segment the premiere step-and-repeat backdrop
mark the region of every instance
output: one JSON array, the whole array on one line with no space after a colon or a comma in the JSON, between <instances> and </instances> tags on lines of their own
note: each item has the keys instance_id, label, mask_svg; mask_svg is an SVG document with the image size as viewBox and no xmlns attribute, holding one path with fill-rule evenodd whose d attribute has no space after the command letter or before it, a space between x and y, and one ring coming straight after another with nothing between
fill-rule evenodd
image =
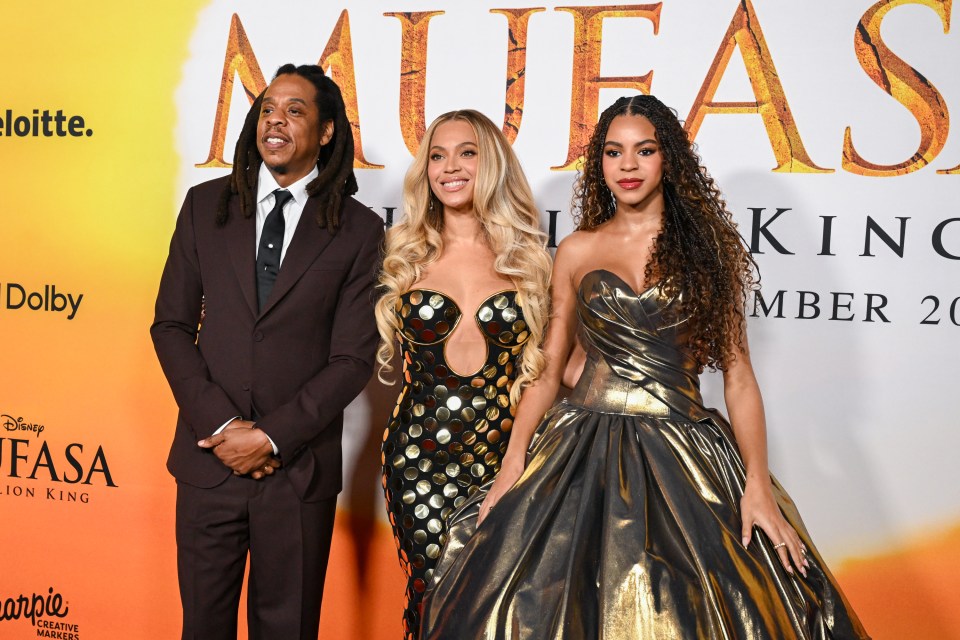
<instances>
[{"instance_id":1,"label":"premiere step-and-repeat backdrop","mask_svg":"<svg viewBox=\"0 0 960 640\"><path fill-rule=\"evenodd\" d=\"M355 137L360 199L390 223L401 218L401 180L427 123L444 111L471 106L502 123L532 183L545 228L557 242L571 231L570 196L579 153L600 111L622 94L654 93L678 112L725 196L761 269L763 290L749 305L751 344L768 414L771 467L795 498L810 530L870 632L878 639L960 639L960 479L957 392L960 325L960 136L951 131L951 110L960 114L960 41L951 0L683 0L611 5L574 0L557 5L491 0L359 0L348 2L194 0L174 3L56 1L7 7L0 25L0 355L0 549L0 637L98 640L179 637L173 520L175 487L164 466L177 411L148 339L154 298L178 208L189 185L225 174L248 104L283 62L321 63L343 89ZM400 637L403 579L385 516L379 481L379 441L397 390L373 382L349 410L345 434L346 474L323 610L322 638L384 640ZM722 404L718 379L706 377L707 396Z\"/></svg>"}]
</instances>

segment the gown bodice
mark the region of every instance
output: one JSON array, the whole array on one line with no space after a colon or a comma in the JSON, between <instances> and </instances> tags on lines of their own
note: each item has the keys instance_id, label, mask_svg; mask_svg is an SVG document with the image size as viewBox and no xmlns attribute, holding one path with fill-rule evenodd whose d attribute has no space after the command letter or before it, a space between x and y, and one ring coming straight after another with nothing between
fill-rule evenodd
<instances>
[{"instance_id":1,"label":"gown bodice","mask_svg":"<svg viewBox=\"0 0 960 640\"><path fill-rule=\"evenodd\" d=\"M698 363L684 347L688 338L688 323L676 313L677 300L666 295L661 286L655 285L639 293L613 272L600 269L588 272L581 280L577 299L580 339L588 356L583 372L569 400L573 404L605 413L644 414L662 417L680 417L697 421L714 415L704 408L700 392Z\"/></svg>"},{"instance_id":2,"label":"gown bodice","mask_svg":"<svg viewBox=\"0 0 960 640\"><path fill-rule=\"evenodd\" d=\"M489 413L487 420L497 419L494 408L505 409L509 406L509 389L515 376L516 360L530 335L515 291L501 291L488 296L477 309L474 318L488 346L484 363L477 371L464 374L455 371L446 363L445 344L463 319L463 312L454 300L441 292L427 289L414 289L398 297L396 312L400 326L400 338L405 380L413 396L423 395L428 407L445 405L451 412L462 411L460 403L447 401L451 397L471 401L474 412ZM470 422L472 412L468 411L462 418ZM476 388L483 388L482 396L477 396Z\"/></svg>"}]
</instances>

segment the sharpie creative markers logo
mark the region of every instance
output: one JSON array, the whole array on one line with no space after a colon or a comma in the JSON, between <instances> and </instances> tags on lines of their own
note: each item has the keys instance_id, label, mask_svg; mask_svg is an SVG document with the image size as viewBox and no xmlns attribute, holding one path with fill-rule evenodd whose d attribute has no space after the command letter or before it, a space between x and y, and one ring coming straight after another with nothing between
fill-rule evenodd
<instances>
[{"instance_id":1,"label":"sharpie creative markers logo","mask_svg":"<svg viewBox=\"0 0 960 640\"><path fill-rule=\"evenodd\" d=\"M35 629L36 636L42 638L53 638L61 640L80 640L80 626L65 620L69 613L69 604L62 595L50 587L46 595L39 593L21 594L5 598L0 609L0 623L11 621L28 620Z\"/></svg>"},{"instance_id":2,"label":"sharpie creative markers logo","mask_svg":"<svg viewBox=\"0 0 960 640\"><path fill-rule=\"evenodd\" d=\"M11 620L28 619L36 627L39 619L55 617L64 618L69 614L69 608L62 595L54 591L53 587L50 587L46 596L37 593L33 593L29 595L23 594L5 599L0 614L0 622Z\"/></svg>"}]
</instances>

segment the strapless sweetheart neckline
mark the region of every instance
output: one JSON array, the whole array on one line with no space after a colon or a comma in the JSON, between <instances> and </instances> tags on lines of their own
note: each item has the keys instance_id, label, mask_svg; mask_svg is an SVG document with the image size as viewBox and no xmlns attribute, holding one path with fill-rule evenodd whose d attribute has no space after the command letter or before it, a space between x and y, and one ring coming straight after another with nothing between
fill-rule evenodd
<instances>
[{"instance_id":1,"label":"strapless sweetheart neckline","mask_svg":"<svg viewBox=\"0 0 960 640\"><path fill-rule=\"evenodd\" d=\"M638 292L625 278L610 270L602 268L597 268L586 272L581 279L577 289L582 292L583 285L591 275L599 273L604 273L612 276L625 286L628 291L633 297L642 298L652 291L658 288L660 283L656 283Z\"/></svg>"}]
</instances>

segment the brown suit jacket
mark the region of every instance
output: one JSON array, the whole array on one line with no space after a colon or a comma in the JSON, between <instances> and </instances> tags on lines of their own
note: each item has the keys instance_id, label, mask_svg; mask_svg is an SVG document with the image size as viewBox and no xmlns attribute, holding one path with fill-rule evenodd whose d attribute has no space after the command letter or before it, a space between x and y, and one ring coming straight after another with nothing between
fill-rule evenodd
<instances>
[{"instance_id":1,"label":"brown suit jacket","mask_svg":"<svg viewBox=\"0 0 960 640\"><path fill-rule=\"evenodd\" d=\"M255 278L255 219L242 217L237 197L230 202L231 217L223 227L216 224L216 208L227 178L220 178L190 188L180 213L160 285L151 333L158 357L180 410L173 443L168 459L167 468L179 481L203 488L218 486L232 473L211 451L197 447L197 441L208 436L234 416L253 420L274 442L292 485L305 502L333 497L341 490L341 451L342 411L360 392L372 374L377 335L373 310L373 288L383 236L383 220L351 197L344 200L340 229L334 235L316 225L317 200L308 200L265 308L258 313ZM201 327L201 304L205 311Z\"/></svg>"}]
</instances>

